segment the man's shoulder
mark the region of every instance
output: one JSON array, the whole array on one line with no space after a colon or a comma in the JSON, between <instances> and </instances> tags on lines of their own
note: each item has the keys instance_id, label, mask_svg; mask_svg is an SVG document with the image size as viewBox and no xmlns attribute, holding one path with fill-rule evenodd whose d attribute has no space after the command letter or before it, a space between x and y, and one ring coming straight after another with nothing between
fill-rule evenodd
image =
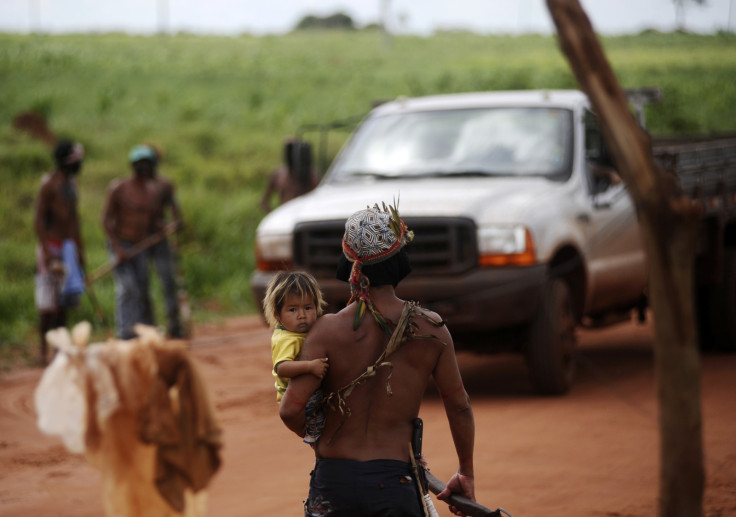
<instances>
[{"instance_id":1,"label":"man's shoulder","mask_svg":"<svg viewBox=\"0 0 736 517\"><path fill-rule=\"evenodd\" d=\"M441 316L437 313L420 305L416 302L413 306L413 310L415 314L420 314L426 317L441 323L442 320Z\"/></svg>"},{"instance_id":2,"label":"man's shoulder","mask_svg":"<svg viewBox=\"0 0 736 517\"><path fill-rule=\"evenodd\" d=\"M43 186L47 184L51 181L54 176L54 171L47 171L49 172L44 172L41 177L40 182L41 186Z\"/></svg>"},{"instance_id":3,"label":"man's shoulder","mask_svg":"<svg viewBox=\"0 0 736 517\"><path fill-rule=\"evenodd\" d=\"M309 333L311 335L317 333L323 333L334 337L338 337L348 330L352 330L353 312L349 306L336 313L330 313L320 316L316 321Z\"/></svg>"},{"instance_id":4,"label":"man's shoulder","mask_svg":"<svg viewBox=\"0 0 736 517\"><path fill-rule=\"evenodd\" d=\"M60 188L61 185L64 179L64 175L57 169L56 169L42 173L40 181L40 189L49 189Z\"/></svg>"},{"instance_id":5,"label":"man's shoulder","mask_svg":"<svg viewBox=\"0 0 736 517\"><path fill-rule=\"evenodd\" d=\"M419 331L415 333L430 337L427 339L434 339L446 344L451 341L450 334L441 316L437 313L421 306L413 302L411 306L412 313L410 316L413 323Z\"/></svg>"},{"instance_id":6,"label":"man's shoulder","mask_svg":"<svg viewBox=\"0 0 736 517\"><path fill-rule=\"evenodd\" d=\"M39 195L43 197L48 195L52 192L57 182L54 181L53 173L47 172L42 175L39 186L38 191Z\"/></svg>"},{"instance_id":7,"label":"man's shoulder","mask_svg":"<svg viewBox=\"0 0 736 517\"><path fill-rule=\"evenodd\" d=\"M343 308L343 309L336 313L328 313L324 314L318 318L314 325L319 324L320 327L329 328L333 328L337 326L343 325L347 320L351 311L347 308Z\"/></svg>"},{"instance_id":8,"label":"man's shoulder","mask_svg":"<svg viewBox=\"0 0 736 517\"><path fill-rule=\"evenodd\" d=\"M166 176L161 175L157 175L154 180L155 182L160 188L168 190L174 190L174 182Z\"/></svg>"},{"instance_id":9,"label":"man's shoulder","mask_svg":"<svg viewBox=\"0 0 736 517\"><path fill-rule=\"evenodd\" d=\"M291 183L291 174L287 168L282 167L272 171L270 178L274 183L274 184L280 188L284 188Z\"/></svg>"},{"instance_id":10,"label":"man's shoulder","mask_svg":"<svg viewBox=\"0 0 736 517\"><path fill-rule=\"evenodd\" d=\"M132 181L132 178L115 178L109 182L108 187L111 191L112 190L118 189L128 184Z\"/></svg>"}]
</instances>

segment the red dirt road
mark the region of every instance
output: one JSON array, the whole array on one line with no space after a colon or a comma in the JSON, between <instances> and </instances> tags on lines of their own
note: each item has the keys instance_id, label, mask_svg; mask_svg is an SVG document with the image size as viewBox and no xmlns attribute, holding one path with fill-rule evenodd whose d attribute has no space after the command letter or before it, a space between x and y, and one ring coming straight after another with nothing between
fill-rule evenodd
<instances>
[{"instance_id":1,"label":"red dirt road","mask_svg":"<svg viewBox=\"0 0 736 517\"><path fill-rule=\"evenodd\" d=\"M459 353L459 361L476 417L476 494L479 501L489 507L503 507L515 517L627 517L656 515L658 466L657 412L653 371L651 327L625 324L602 331L579 333L580 361L578 380L570 395L558 398L542 398L531 393L522 359L512 356L481 356ZM309 448L286 430L279 420L272 385L268 331L255 316L230 320L220 327L197 327L191 350L202 368L224 430L223 466L209 487L209 515L217 517L275 515L300 516L313 459ZM33 393L42 373L40 369L23 369L0 375L0 515L7 517L24 516L97 517L103 515L98 473L78 456L67 453L59 439L42 435L36 428ZM702 364L702 392L707 484L704 498L707 517L736 516L736 355L704 356ZM425 420L424 450L434 475L446 481L456 467L449 430L438 397L428 391L420 416ZM443 503L436 503L441 517L451 515Z\"/></svg>"}]
</instances>

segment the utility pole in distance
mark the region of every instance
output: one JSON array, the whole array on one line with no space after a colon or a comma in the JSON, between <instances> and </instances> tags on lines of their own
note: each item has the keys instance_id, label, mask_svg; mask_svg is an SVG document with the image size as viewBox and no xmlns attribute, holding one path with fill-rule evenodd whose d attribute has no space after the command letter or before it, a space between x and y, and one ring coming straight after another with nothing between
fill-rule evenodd
<instances>
[{"instance_id":1,"label":"utility pole in distance","mask_svg":"<svg viewBox=\"0 0 736 517\"><path fill-rule=\"evenodd\" d=\"M390 0L381 0L381 22L382 44L384 50L386 51L390 50L391 46L391 37L388 26L389 19L390 5Z\"/></svg>"},{"instance_id":2,"label":"utility pole in distance","mask_svg":"<svg viewBox=\"0 0 736 517\"><path fill-rule=\"evenodd\" d=\"M159 34L167 34L169 29L169 7L168 0L158 0L158 30Z\"/></svg>"},{"instance_id":3,"label":"utility pole in distance","mask_svg":"<svg viewBox=\"0 0 736 517\"><path fill-rule=\"evenodd\" d=\"M29 25L30 33L40 33L41 26L40 19L41 15L40 10L40 0L29 0Z\"/></svg>"}]
</instances>

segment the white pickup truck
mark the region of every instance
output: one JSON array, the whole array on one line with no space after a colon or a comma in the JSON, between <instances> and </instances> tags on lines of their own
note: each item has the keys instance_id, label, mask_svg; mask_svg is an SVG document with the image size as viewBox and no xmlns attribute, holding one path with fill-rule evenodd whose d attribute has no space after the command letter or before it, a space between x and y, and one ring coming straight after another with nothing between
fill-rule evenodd
<instances>
[{"instance_id":1,"label":"white pickup truck","mask_svg":"<svg viewBox=\"0 0 736 517\"><path fill-rule=\"evenodd\" d=\"M396 292L438 312L445 319L458 347L486 352L510 349L525 354L533 386L542 394L562 394L572 385L575 369L575 330L578 325L595 326L630 319L632 309L646 308L647 266L634 207L624 185L615 173L587 99L580 91L519 91L458 94L418 98L401 98L374 108L350 137L317 189L270 212L258 226L256 239L257 267L251 282L255 299L262 300L267 282L276 270L293 268L311 271L318 279L333 310L341 308L349 297L349 286L335 279L345 219L354 211L378 203L399 201L399 212L416 237L407 249L414 269ZM710 240L699 245L699 255L717 257L720 272L710 266L698 292L711 332L736 342L736 245L734 219L736 183L736 138L703 142L667 143L658 157L668 168L676 170L685 159L680 150L690 144L712 159L706 168L701 158L692 168L688 187L694 195L711 196L719 202L713 205Z\"/></svg>"}]
</instances>

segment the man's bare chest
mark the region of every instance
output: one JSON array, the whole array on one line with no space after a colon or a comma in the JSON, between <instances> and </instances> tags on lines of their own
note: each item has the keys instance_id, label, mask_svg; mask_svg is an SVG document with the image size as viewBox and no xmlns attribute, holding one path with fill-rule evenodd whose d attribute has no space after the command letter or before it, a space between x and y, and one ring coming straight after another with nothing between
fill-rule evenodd
<instances>
[{"instance_id":1,"label":"man's bare chest","mask_svg":"<svg viewBox=\"0 0 736 517\"><path fill-rule=\"evenodd\" d=\"M155 210L157 198L155 189L144 186L130 184L123 187L120 192L118 198L118 202L123 210L132 214L135 213L139 215L147 214L151 213Z\"/></svg>"}]
</instances>

